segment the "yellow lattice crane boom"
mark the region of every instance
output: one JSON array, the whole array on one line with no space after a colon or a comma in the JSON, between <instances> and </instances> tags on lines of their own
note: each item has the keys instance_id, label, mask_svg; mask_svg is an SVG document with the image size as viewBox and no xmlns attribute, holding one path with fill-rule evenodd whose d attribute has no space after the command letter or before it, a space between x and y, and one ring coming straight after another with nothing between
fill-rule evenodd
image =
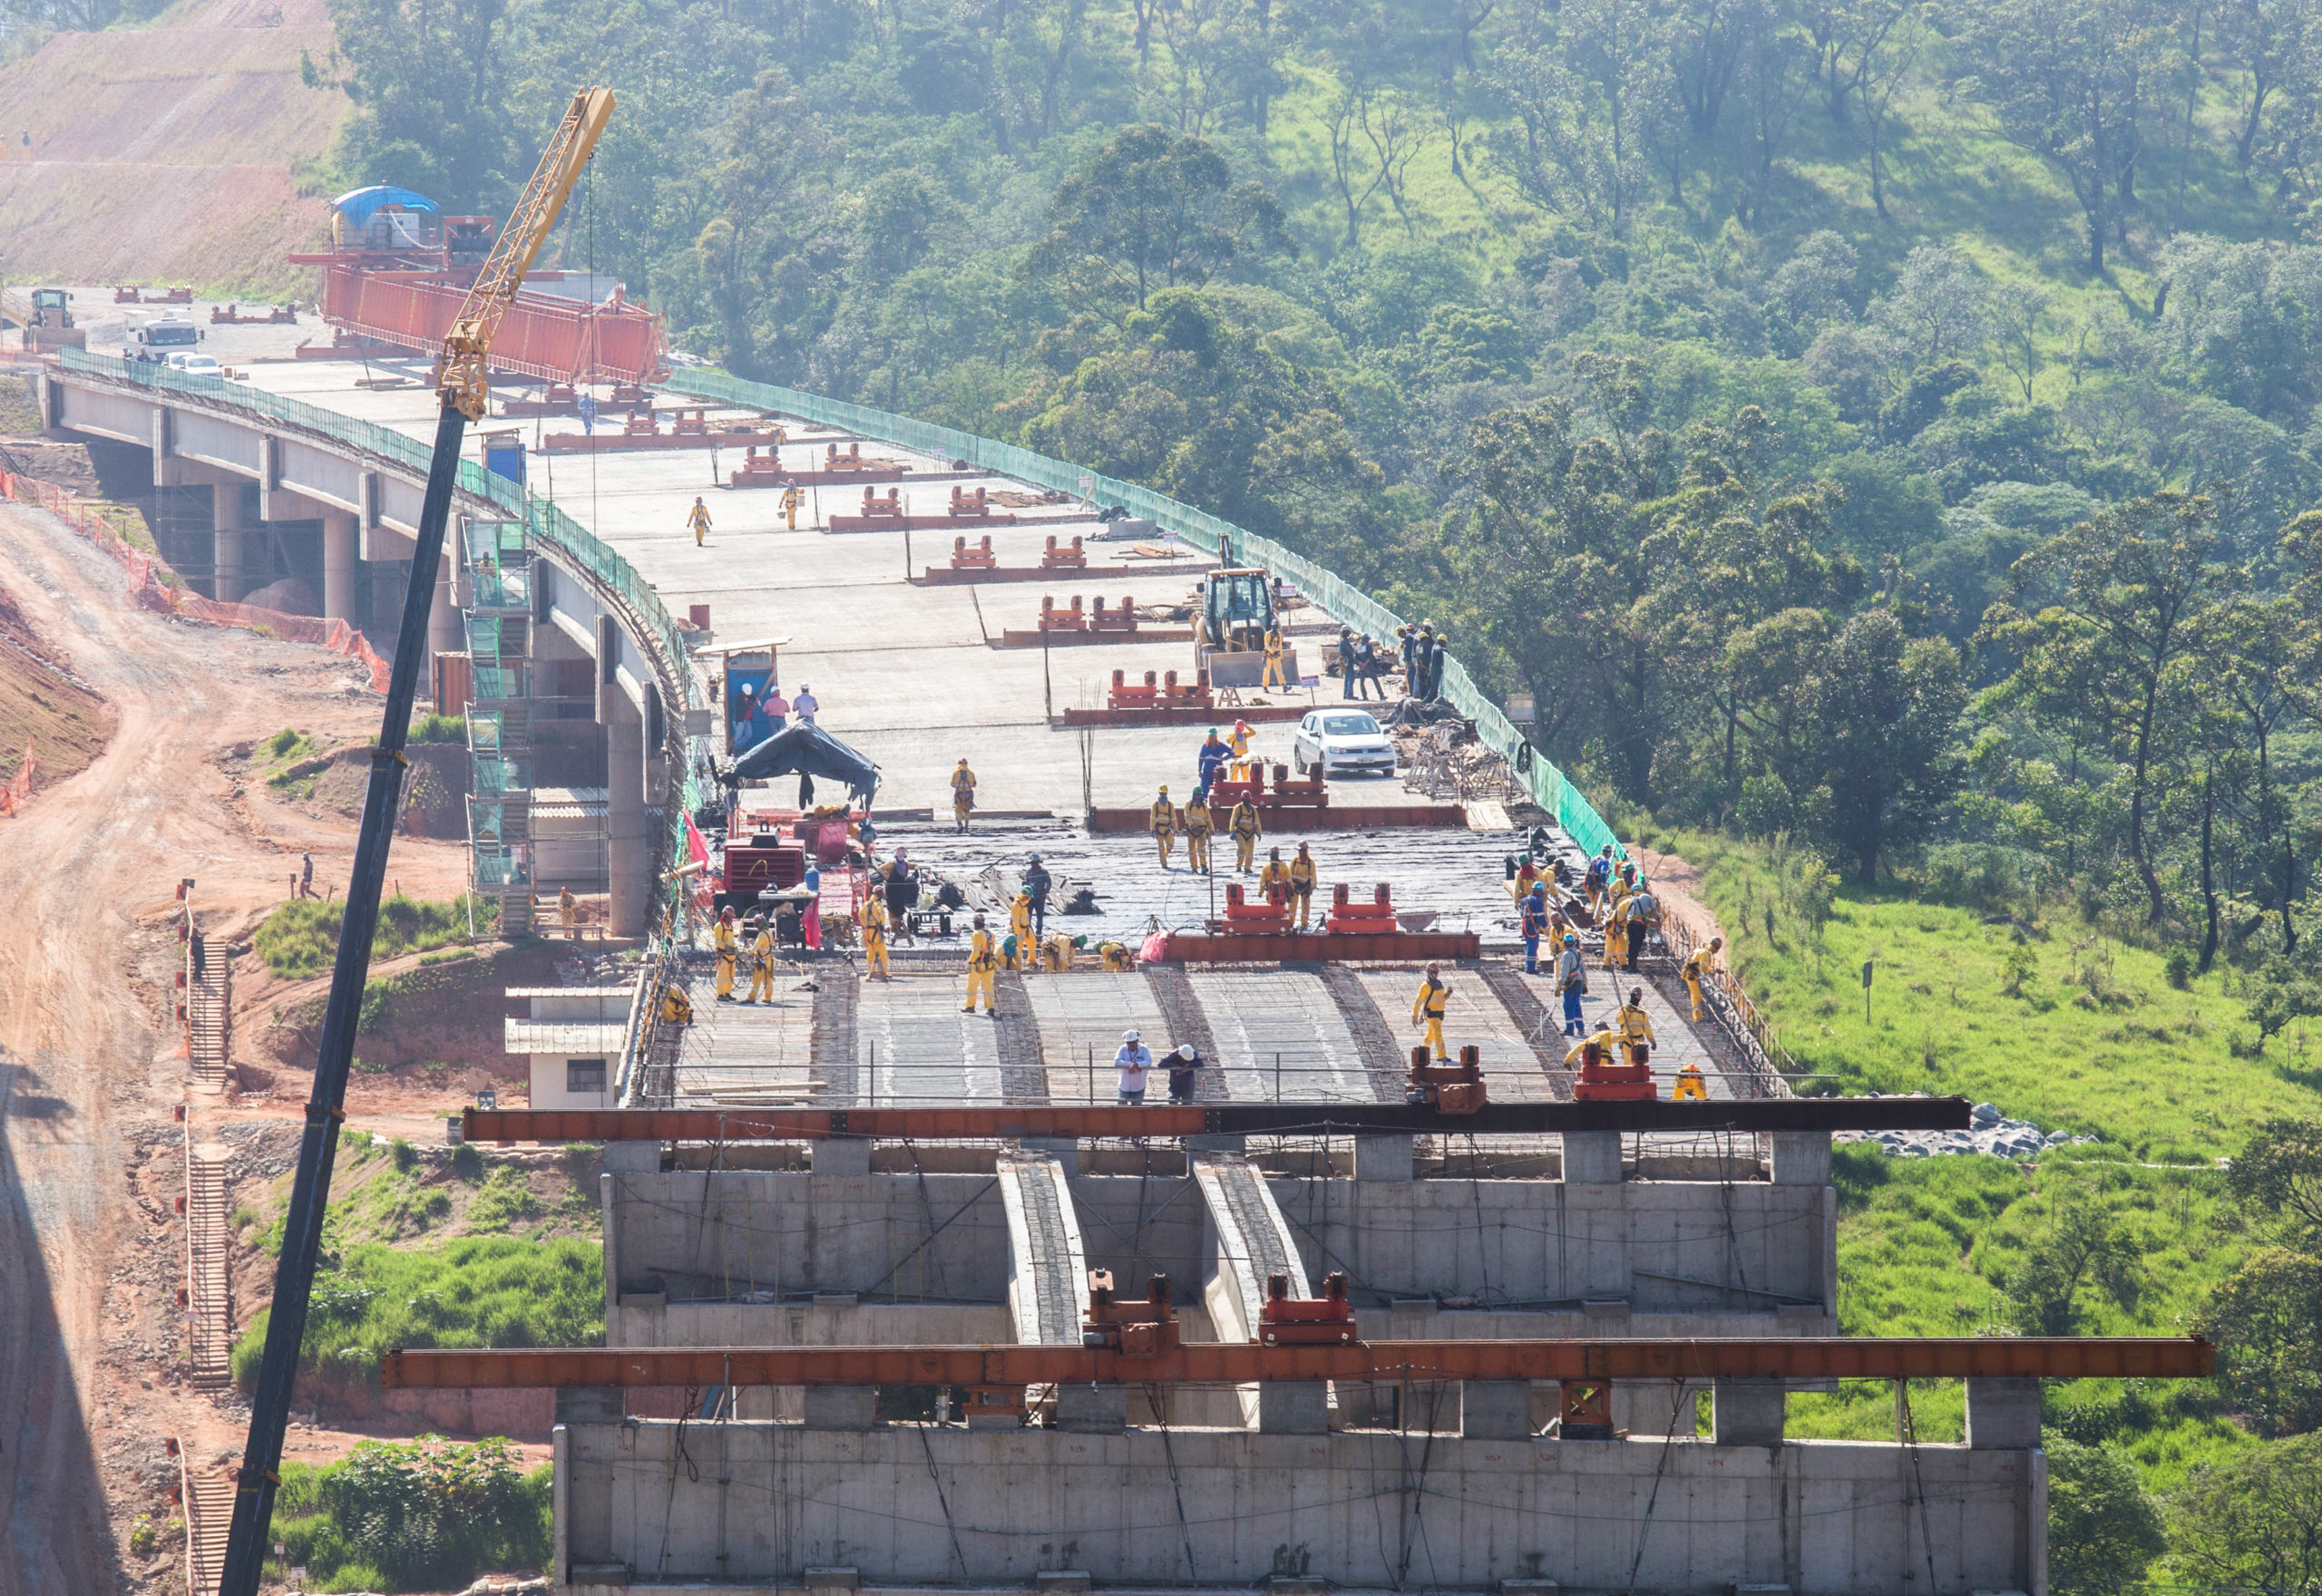
<instances>
[{"instance_id":1,"label":"yellow lattice crane boom","mask_svg":"<svg viewBox=\"0 0 2322 1596\"><path fill-rule=\"evenodd\" d=\"M340 938L278 1266L271 1316L258 1372L219 1596L258 1596L295 1377L320 1249L336 1144L393 833L420 663L427 655L428 619L467 423L488 414L487 355L498 326L553 225L614 106L610 90L591 87L578 92L463 303L445 344L437 372L440 409L379 736L375 743L354 867L343 901Z\"/></svg>"},{"instance_id":2,"label":"yellow lattice crane boom","mask_svg":"<svg viewBox=\"0 0 2322 1596\"><path fill-rule=\"evenodd\" d=\"M485 418L488 404L487 355L502 319L554 225L616 104L610 89L592 86L578 92L465 297L439 359L437 386L444 404L457 406L471 422Z\"/></svg>"}]
</instances>

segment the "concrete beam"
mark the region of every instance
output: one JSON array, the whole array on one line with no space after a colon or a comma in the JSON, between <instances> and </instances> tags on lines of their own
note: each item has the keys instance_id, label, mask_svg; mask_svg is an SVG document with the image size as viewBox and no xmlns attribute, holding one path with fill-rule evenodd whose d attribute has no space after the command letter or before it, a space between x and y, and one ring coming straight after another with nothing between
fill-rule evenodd
<instances>
[{"instance_id":1,"label":"concrete beam","mask_svg":"<svg viewBox=\"0 0 2322 1596\"><path fill-rule=\"evenodd\" d=\"M1782 1443L1785 1431L1787 1382L1778 1379L1722 1379L1712 1383L1712 1441L1717 1445L1777 1445Z\"/></svg>"},{"instance_id":2,"label":"concrete beam","mask_svg":"<svg viewBox=\"0 0 2322 1596\"><path fill-rule=\"evenodd\" d=\"M1532 1388L1528 1381L1467 1381L1461 1383L1460 1435L1467 1439L1528 1439L1534 1433L1531 1426Z\"/></svg>"},{"instance_id":3,"label":"concrete beam","mask_svg":"<svg viewBox=\"0 0 2322 1596\"><path fill-rule=\"evenodd\" d=\"M1328 1384L1321 1381L1262 1381L1258 1383L1257 1429L1263 1434L1323 1435L1329 1432Z\"/></svg>"},{"instance_id":4,"label":"concrete beam","mask_svg":"<svg viewBox=\"0 0 2322 1596\"><path fill-rule=\"evenodd\" d=\"M1407 1182L1414 1178L1413 1151L1414 1138L1407 1135L1361 1135L1355 1138L1354 1172L1357 1181Z\"/></svg>"},{"instance_id":5,"label":"concrete beam","mask_svg":"<svg viewBox=\"0 0 2322 1596\"><path fill-rule=\"evenodd\" d=\"M821 1386L804 1388L804 1423L808 1429L863 1432L881 1426L876 1413L876 1387L866 1386Z\"/></svg>"},{"instance_id":6,"label":"concrete beam","mask_svg":"<svg viewBox=\"0 0 2322 1596\"><path fill-rule=\"evenodd\" d=\"M607 745L607 865L610 904L609 929L613 936L630 939L644 934L650 903L650 843L646 806L643 728L641 719L623 695L610 691L600 702L613 712L604 720Z\"/></svg>"},{"instance_id":7,"label":"concrete beam","mask_svg":"<svg viewBox=\"0 0 2322 1596\"><path fill-rule=\"evenodd\" d=\"M1126 1429L1127 1387L1117 1385L1105 1386L1068 1384L1058 1387L1055 1426L1058 1430L1078 1433L1112 1433Z\"/></svg>"},{"instance_id":8,"label":"concrete beam","mask_svg":"<svg viewBox=\"0 0 2322 1596\"><path fill-rule=\"evenodd\" d=\"M1563 1133L1563 1180L1566 1185L1615 1185L1624 1182L1620 1132L1566 1132Z\"/></svg>"},{"instance_id":9,"label":"concrete beam","mask_svg":"<svg viewBox=\"0 0 2322 1596\"><path fill-rule=\"evenodd\" d=\"M1828 1132L1775 1132L1771 1134L1771 1182L1781 1185L1827 1185L1830 1178L1831 1139Z\"/></svg>"},{"instance_id":10,"label":"concrete beam","mask_svg":"<svg viewBox=\"0 0 2322 1596\"><path fill-rule=\"evenodd\" d=\"M1027 1151L1000 1160L996 1173L1009 1227L1010 1260L1008 1300L1018 1343L1078 1346L1088 1268L1073 1198L1064 1169L1056 1159Z\"/></svg>"},{"instance_id":11,"label":"concrete beam","mask_svg":"<svg viewBox=\"0 0 2322 1596\"><path fill-rule=\"evenodd\" d=\"M1966 1445L1976 1450L2023 1450L2039 1447L2041 1437L2041 1382L2034 1378L1969 1378L1966 1382Z\"/></svg>"}]
</instances>

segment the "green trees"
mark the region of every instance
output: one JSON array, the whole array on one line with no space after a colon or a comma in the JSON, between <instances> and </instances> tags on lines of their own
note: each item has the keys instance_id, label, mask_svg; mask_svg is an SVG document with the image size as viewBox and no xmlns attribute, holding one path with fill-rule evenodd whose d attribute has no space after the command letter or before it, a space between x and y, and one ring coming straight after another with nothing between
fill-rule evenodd
<instances>
[{"instance_id":1,"label":"green trees","mask_svg":"<svg viewBox=\"0 0 2322 1596\"><path fill-rule=\"evenodd\" d=\"M2322 1435L2307 1435L2242 1453L2227 1462L2200 1468L2171 1504L2170 1524L2173 1561L2190 1581L2205 1584L2270 1591L2299 1591L2322 1581L2322 1494L2313 1487L2322 1474Z\"/></svg>"},{"instance_id":2,"label":"green trees","mask_svg":"<svg viewBox=\"0 0 2322 1596\"><path fill-rule=\"evenodd\" d=\"M2094 1596L2109 1596L2142 1583L2151 1566L2167 1546L2161 1510L2145 1489L2132 1461L2112 1445L2086 1445L2061 1436L2044 1437L2049 1476L2049 1581L2053 1589Z\"/></svg>"},{"instance_id":3,"label":"green trees","mask_svg":"<svg viewBox=\"0 0 2322 1596\"><path fill-rule=\"evenodd\" d=\"M2229 1168L2228 1186L2265 1241L2215 1293L2202 1328L2219 1342L2219 1385L2238 1406L2274 1434L2322 1429L2322 1118L2283 1117L2268 1120Z\"/></svg>"},{"instance_id":4,"label":"green trees","mask_svg":"<svg viewBox=\"0 0 2322 1596\"><path fill-rule=\"evenodd\" d=\"M1125 303L1144 311L1149 293L1157 287L1200 287L1220 269L1285 247L1280 207L1260 184L1233 182L1225 161L1206 141L1148 125L1125 129L1112 138L1086 170L1065 180L1049 209L1051 230L1031 254L1030 268L1073 304Z\"/></svg>"}]
</instances>

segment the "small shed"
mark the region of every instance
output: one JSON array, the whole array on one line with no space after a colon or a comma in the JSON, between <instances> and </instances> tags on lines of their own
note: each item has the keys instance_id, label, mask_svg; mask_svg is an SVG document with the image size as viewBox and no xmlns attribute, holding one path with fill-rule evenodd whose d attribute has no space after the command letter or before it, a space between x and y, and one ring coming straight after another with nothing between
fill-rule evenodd
<instances>
[{"instance_id":1,"label":"small shed","mask_svg":"<svg viewBox=\"0 0 2322 1596\"><path fill-rule=\"evenodd\" d=\"M505 1052L528 1058L529 1105L536 1110L613 1107L614 1076L624 1046L634 988L629 987L509 988L507 997L529 1003L529 1016L505 1019Z\"/></svg>"}]
</instances>

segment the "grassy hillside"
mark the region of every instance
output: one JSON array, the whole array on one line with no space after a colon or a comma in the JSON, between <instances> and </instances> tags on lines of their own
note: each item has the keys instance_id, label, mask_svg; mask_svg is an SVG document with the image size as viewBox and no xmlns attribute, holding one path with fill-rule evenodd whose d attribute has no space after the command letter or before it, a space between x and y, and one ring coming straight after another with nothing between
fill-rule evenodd
<instances>
[{"instance_id":1,"label":"grassy hillside","mask_svg":"<svg viewBox=\"0 0 2322 1596\"><path fill-rule=\"evenodd\" d=\"M2322 1114L2322 1078L2298 1021L2259 1050L2230 968L2172 985L2167 957L2068 906L2010 894L1979 907L1943 901L1922 883L1869 893L1834 887L1792 851L1691 832L1677 839L1729 936L1733 965L1819 1090L1959 1093L2043 1126L2097 1136L2096 1144L2054 1147L2030 1167L1986 1157L1896 1158L1871 1143L1839 1148L1840 1332L1938 1336L1999 1333L2180 1334L2200 1327L2210 1293L2261 1243L2228 1192L2222 1163L2271 1115ZM2046 1400L2052 1434L2123 1449L2155 1492L2175 1489L2195 1470L2259 1445L2209 1382L2090 1380L2051 1385ZM1801 1435L1877 1439L1895 1434L1894 1393L1884 1382L1848 1382L1839 1395L1793 1397L1790 1428ZM1964 1431L1964 1390L1953 1381L1914 1386L1912 1418L1924 1437L1957 1440ZM2039 1265L2062 1260L2085 1265L2085 1277L2063 1295ZM1859 972L1874 964L1868 1019Z\"/></svg>"},{"instance_id":2,"label":"grassy hillside","mask_svg":"<svg viewBox=\"0 0 2322 1596\"><path fill-rule=\"evenodd\" d=\"M310 274L283 258L293 248L311 248L327 235L327 196L308 190L294 173L327 154L347 104L342 95L301 81L301 56L327 57L333 32L322 0L184 0L145 26L55 34L0 68L0 127L12 149L0 164L0 227L10 279L193 285L206 296L309 294Z\"/></svg>"}]
</instances>

